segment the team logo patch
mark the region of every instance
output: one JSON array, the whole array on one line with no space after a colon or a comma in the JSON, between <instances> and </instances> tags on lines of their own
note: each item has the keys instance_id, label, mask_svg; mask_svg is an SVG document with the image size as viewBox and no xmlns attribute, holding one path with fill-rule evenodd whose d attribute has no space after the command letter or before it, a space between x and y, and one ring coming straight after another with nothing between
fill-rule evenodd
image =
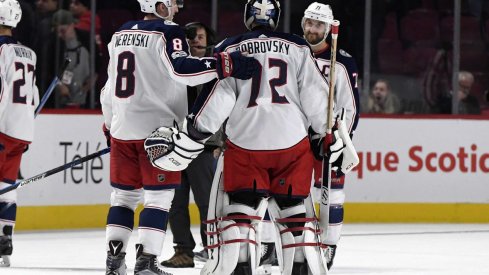
<instances>
[{"instance_id":1,"label":"team logo patch","mask_svg":"<svg viewBox=\"0 0 489 275\"><path fill-rule=\"evenodd\" d=\"M181 57L185 57L189 55L186 52L182 51L176 51L172 53L171 57L174 59Z\"/></svg>"},{"instance_id":2,"label":"team logo patch","mask_svg":"<svg viewBox=\"0 0 489 275\"><path fill-rule=\"evenodd\" d=\"M158 174L157 177L158 182L164 182L166 178L167 177L163 174Z\"/></svg>"},{"instance_id":3,"label":"team logo patch","mask_svg":"<svg viewBox=\"0 0 489 275\"><path fill-rule=\"evenodd\" d=\"M341 55L345 56L346 57L353 57L345 51L341 49L339 51Z\"/></svg>"}]
</instances>

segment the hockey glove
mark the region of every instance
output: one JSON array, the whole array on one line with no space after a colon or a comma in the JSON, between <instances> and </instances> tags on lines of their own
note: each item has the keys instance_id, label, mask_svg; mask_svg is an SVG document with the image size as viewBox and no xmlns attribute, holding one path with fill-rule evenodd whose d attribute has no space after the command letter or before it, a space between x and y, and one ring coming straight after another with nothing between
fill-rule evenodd
<instances>
[{"instance_id":1,"label":"hockey glove","mask_svg":"<svg viewBox=\"0 0 489 275\"><path fill-rule=\"evenodd\" d=\"M144 147L150 161L154 167L167 171L181 171L187 168L190 163L194 159L204 150L204 146L202 143L195 141L188 136L187 133L180 131L177 126L173 127L161 127L155 130L144 142Z\"/></svg>"},{"instance_id":2,"label":"hockey glove","mask_svg":"<svg viewBox=\"0 0 489 275\"><path fill-rule=\"evenodd\" d=\"M104 123L102 129L104 134L106 138L106 142L108 148L109 147L111 146L111 137L110 130L106 128L105 124Z\"/></svg>"},{"instance_id":3,"label":"hockey glove","mask_svg":"<svg viewBox=\"0 0 489 275\"><path fill-rule=\"evenodd\" d=\"M332 132L331 134L327 134L326 137L326 141L324 144L324 150L329 161L329 163L333 163L339 158L343 151L345 147L345 146L342 139L340 138L338 128L334 127L333 126Z\"/></svg>"},{"instance_id":4,"label":"hockey glove","mask_svg":"<svg viewBox=\"0 0 489 275\"><path fill-rule=\"evenodd\" d=\"M310 146L314 156L318 161L322 161L323 159L323 147L324 135L321 135L317 133L310 127L308 133L309 131L309 136Z\"/></svg>"},{"instance_id":5,"label":"hockey glove","mask_svg":"<svg viewBox=\"0 0 489 275\"><path fill-rule=\"evenodd\" d=\"M221 80L230 76L239 79L245 80L250 79L253 75L254 71L259 70L259 62L255 59L251 57L247 57L243 56L240 52L236 51L231 53L223 52L215 54L216 60L216 70L218 74L218 78Z\"/></svg>"}]
</instances>

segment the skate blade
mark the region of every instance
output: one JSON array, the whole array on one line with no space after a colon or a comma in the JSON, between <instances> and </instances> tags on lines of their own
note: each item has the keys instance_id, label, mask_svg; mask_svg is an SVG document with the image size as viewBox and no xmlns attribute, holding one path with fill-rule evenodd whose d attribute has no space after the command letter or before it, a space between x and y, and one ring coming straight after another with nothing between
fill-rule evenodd
<instances>
[{"instance_id":1,"label":"skate blade","mask_svg":"<svg viewBox=\"0 0 489 275\"><path fill-rule=\"evenodd\" d=\"M3 255L5 256L1 256L0 261L0 267L10 267L10 261L9 256Z\"/></svg>"}]
</instances>

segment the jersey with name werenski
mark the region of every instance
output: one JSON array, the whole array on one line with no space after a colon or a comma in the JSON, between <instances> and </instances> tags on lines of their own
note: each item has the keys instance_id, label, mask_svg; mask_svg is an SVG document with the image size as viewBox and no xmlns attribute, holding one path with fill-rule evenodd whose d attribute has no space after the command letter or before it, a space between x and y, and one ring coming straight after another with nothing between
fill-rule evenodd
<instances>
[{"instance_id":1,"label":"jersey with name werenski","mask_svg":"<svg viewBox=\"0 0 489 275\"><path fill-rule=\"evenodd\" d=\"M242 148L250 150L276 150L289 148L298 143L306 137L309 125L318 133L324 133L326 128L326 118L328 85L326 80L321 73L309 47L303 39L294 35L264 30L255 30L241 35L226 39L215 48L217 52L225 51L229 52L238 51L249 54L259 61L262 68L256 72L251 80L240 80L232 78L212 82L206 85L207 96L200 96L192 111L191 118L194 114L193 125L200 133L211 133L217 131L222 123L227 119L225 130L230 142Z\"/></svg>"},{"instance_id":2,"label":"jersey with name werenski","mask_svg":"<svg viewBox=\"0 0 489 275\"><path fill-rule=\"evenodd\" d=\"M341 109L345 107L345 115L346 113L345 122L349 133L353 134L353 133L357 126L359 118L360 110L358 84L358 70L355 61L351 55L340 49L336 54L335 79L335 96L334 117L341 115ZM318 66L327 79L329 79L330 66L331 62L331 50L329 47L327 50L314 54L317 60Z\"/></svg>"},{"instance_id":3,"label":"jersey with name werenski","mask_svg":"<svg viewBox=\"0 0 489 275\"><path fill-rule=\"evenodd\" d=\"M184 118L188 111L187 100L187 85L193 86L208 82L217 77L214 58L197 58L189 57L189 48L183 30L177 25L169 21L157 19L153 20L132 21L125 24L113 35L108 47L110 58L108 69L108 79L101 94L101 102L106 126L114 138L127 141L145 139L152 131L161 126L173 126L173 121L181 122Z\"/></svg>"},{"instance_id":4,"label":"jersey with name werenski","mask_svg":"<svg viewBox=\"0 0 489 275\"><path fill-rule=\"evenodd\" d=\"M34 117L35 109L39 103L39 98L38 89L35 83L35 75L37 56L33 50L20 44L13 38L9 36L0 36L0 132L8 136L27 142L32 142L34 135Z\"/></svg>"}]
</instances>

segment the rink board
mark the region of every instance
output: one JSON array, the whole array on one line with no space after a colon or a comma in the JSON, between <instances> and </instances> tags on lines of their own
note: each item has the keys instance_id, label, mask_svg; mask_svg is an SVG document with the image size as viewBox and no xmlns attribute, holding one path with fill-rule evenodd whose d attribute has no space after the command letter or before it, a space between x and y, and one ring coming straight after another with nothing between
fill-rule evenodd
<instances>
[{"instance_id":1,"label":"rink board","mask_svg":"<svg viewBox=\"0 0 489 275\"><path fill-rule=\"evenodd\" d=\"M359 167L347 177L346 187L345 222L462 222L489 223L489 120L475 119L453 119L426 117L418 118L363 118L355 135L354 140L362 161ZM109 159L107 155L26 186L18 191L18 218L17 229L37 229L91 228L104 227L111 189L109 185ZM103 120L101 114L41 114L36 121L35 141L24 156L21 171L21 176L30 177L104 148L106 142L101 130ZM198 223L198 212L193 202L190 207L193 223Z\"/></svg>"}]
</instances>

